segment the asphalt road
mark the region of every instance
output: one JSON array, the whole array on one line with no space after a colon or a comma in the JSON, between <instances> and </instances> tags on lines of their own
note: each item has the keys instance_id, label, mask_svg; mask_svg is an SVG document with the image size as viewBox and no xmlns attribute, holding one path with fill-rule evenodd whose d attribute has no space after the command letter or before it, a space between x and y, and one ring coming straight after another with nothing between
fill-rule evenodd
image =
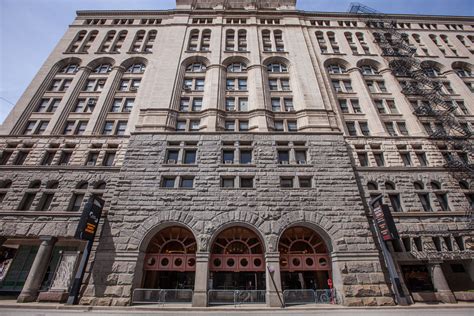
<instances>
[{"instance_id":1,"label":"asphalt road","mask_svg":"<svg viewBox=\"0 0 474 316\"><path fill-rule=\"evenodd\" d=\"M412 309L360 309L316 310L296 310L294 309L282 311L268 310L257 311L253 310L220 310L214 311L210 310L204 311L168 311L164 310L154 311L146 311L128 310L110 311L100 310L92 311L70 310L21 309L0 309L0 316L66 316L70 315L75 316L128 316L132 315L147 316L165 315L166 316L195 316L214 315L237 316L252 314L250 316L278 316L282 315L301 316L313 315L350 316L399 315L408 316L447 316L474 315L474 306L471 308L445 308L439 307L419 309L420 308Z\"/></svg>"}]
</instances>

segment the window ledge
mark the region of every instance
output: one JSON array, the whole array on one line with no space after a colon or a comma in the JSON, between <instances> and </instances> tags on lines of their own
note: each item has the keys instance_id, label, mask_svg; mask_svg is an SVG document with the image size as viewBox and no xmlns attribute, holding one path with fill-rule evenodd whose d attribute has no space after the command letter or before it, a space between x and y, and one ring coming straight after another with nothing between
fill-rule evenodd
<instances>
[{"instance_id":1,"label":"window ledge","mask_svg":"<svg viewBox=\"0 0 474 316\"><path fill-rule=\"evenodd\" d=\"M278 167L313 167L313 165L311 164L278 164Z\"/></svg>"},{"instance_id":2,"label":"window ledge","mask_svg":"<svg viewBox=\"0 0 474 316\"><path fill-rule=\"evenodd\" d=\"M190 54L199 53L210 53L213 52L209 50L205 51L199 51L195 50L197 51L191 50L186 50L185 53L192 53Z\"/></svg>"},{"instance_id":3,"label":"window ledge","mask_svg":"<svg viewBox=\"0 0 474 316\"><path fill-rule=\"evenodd\" d=\"M74 217L80 217L82 213L83 212L77 211L65 211L61 212L53 211L34 211L16 210L18 211L12 210L6 211L0 210L0 215L3 216L32 216L36 217L41 216L49 216L47 217L53 216Z\"/></svg>"},{"instance_id":4,"label":"window ledge","mask_svg":"<svg viewBox=\"0 0 474 316\"><path fill-rule=\"evenodd\" d=\"M164 167L198 167L198 164L185 164L181 163L171 164L165 163L161 165Z\"/></svg>"},{"instance_id":5,"label":"window ledge","mask_svg":"<svg viewBox=\"0 0 474 316\"><path fill-rule=\"evenodd\" d=\"M217 166L222 167L256 167L256 164L220 164Z\"/></svg>"},{"instance_id":6,"label":"window ledge","mask_svg":"<svg viewBox=\"0 0 474 316\"><path fill-rule=\"evenodd\" d=\"M236 54L245 53L250 53L250 51L246 50L245 51L235 50L224 50L224 53Z\"/></svg>"}]
</instances>

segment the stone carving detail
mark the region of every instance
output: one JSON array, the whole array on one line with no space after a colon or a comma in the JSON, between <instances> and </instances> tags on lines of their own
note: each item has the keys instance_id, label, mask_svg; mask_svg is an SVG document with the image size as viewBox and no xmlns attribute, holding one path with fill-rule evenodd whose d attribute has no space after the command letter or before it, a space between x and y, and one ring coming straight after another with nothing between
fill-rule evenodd
<instances>
[{"instance_id":1,"label":"stone carving detail","mask_svg":"<svg viewBox=\"0 0 474 316\"><path fill-rule=\"evenodd\" d=\"M54 279L51 286L51 291L68 291L75 272L79 257L79 252L63 252L55 274Z\"/></svg>"},{"instance_id":2,"label":"stone carving detail","mask_svg":"<svg viewBox=\"0 0 474 316\"><path fill-rule=\"evenodd\" d=\"M199 251L203 252L207 252L208 250L209 242L211 237L209 235L201 234L198 237L198 242L199 240L198 247Z\"/></svg>"}]
</instances>

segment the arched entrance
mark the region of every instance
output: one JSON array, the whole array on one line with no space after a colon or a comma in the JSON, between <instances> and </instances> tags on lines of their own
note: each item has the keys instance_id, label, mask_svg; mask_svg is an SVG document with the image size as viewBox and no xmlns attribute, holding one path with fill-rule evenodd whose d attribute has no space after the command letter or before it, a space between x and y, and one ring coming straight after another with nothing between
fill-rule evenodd
<instances>
[{"instance_id":1,"label":"arched entrance","mask_svg":"<svg viewBox=\"0 0 474 316\"><path fill-rule=\"evenodd\" d=\"M192 232L185 228L174 226L163 229L151 239L146 251L144 266L144 274L143 287L150 289L193 289L195 276L196 262L196 241Z\"/></svg>"},{"instance_id":2,"label":"arched entrance","mask_svg":"<svg viewBox=\"0 0 474 316\"><path fill-rule=\"evenodd\" d=\"M307 290L329 289L328 279L332 279L330 259L326 245L323 239L314 230L301 226L288 228L282 235L279 242L280 264L282 290Z\"/></svg>"},{"instance_id":3,"label":"arched entrance","mask_svg":"<svg viewBox=\"0 0 474 316\"><path fill-rule=\"evenodd\" d=\"M231 227L221 232L214 241L212 245L210 262L209 267L210 274L209 285L209 289L220 290L265 290L265 270L264 249L263 244L259 237L250 229L243 227Z\"/></svg>"}]
</instances>

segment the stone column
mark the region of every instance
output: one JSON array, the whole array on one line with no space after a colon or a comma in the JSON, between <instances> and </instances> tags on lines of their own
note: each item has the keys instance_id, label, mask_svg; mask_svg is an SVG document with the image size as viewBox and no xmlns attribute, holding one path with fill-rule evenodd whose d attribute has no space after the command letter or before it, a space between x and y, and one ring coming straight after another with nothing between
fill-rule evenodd
<instances>
[{"instance_id":1,"label":"stone column","mask_svg":"<svg viewBox=\"0 0 474 316\"><path fill-rule=\"evenodd\" d=\"M430 273L434 287L437 292L437 296L440 301L444 303L456 303L456 300L449 286L442 270L440 262L429 263Z\"/></svg>"},{"instance_id":2,"label":"stone column","mask_svg":"<svg viewBox=\"0 0 474 316\"><path fill-rule=\"evenodd\" d=\"M42 241L34 260L29 273L22 290L16 302L22 303L29 302L36 300L39 290L48 266L50 261L56 238L51 236L43 236L39 238Z\"/></svg>"},{"instance_id":3,"label":"stone column","mask_svg":"<svg viewBox=\"0 0 474 316\"><path fill-rule=\"evenodd\" d=\"M210 254L207 252L197 252L196 255L196 262L195 283L192 304L193 307L207 307L207 293L209 270L208 265L209 267L209 260Z\"/></svg>"},{"instance_id":4,"label":"stone column","mask_svg":"<svg viewBox=\"0 0 474 316\"><path fill-rule=\"evenodd\" d=\"M272 307L283 307L280 299L283 300L283 296L281 286L280 260L279 252L268 252L265 254L266 268L266 302L267 306Z\"/></svg>"}]
</instances>

